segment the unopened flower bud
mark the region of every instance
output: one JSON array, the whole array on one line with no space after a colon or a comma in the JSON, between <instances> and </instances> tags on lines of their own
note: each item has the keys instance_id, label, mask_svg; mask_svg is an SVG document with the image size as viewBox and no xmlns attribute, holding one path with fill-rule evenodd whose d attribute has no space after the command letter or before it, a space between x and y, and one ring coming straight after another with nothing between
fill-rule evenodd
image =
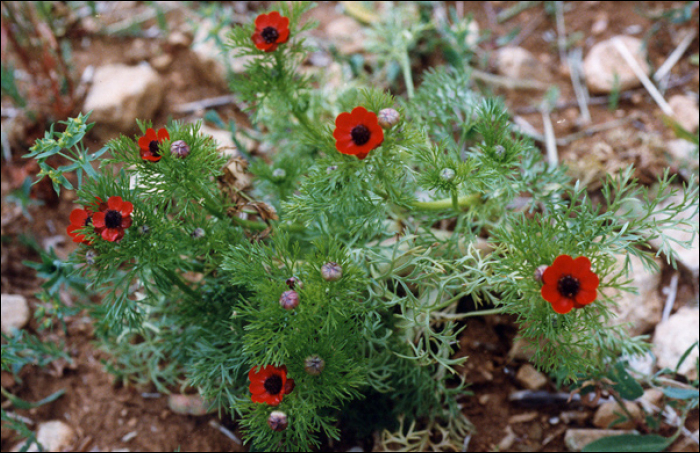
<instances>
[{"instance_id":1,"label":"unopened flower bud","mask_svg":"<svg viewBox=\"0 0 700 453\"><path fill-rule=\"evenodd\" d=\"M269 416L267 421L269 426L274 431L284 431L288 427L288 423L287 416L284 412L278 411L272 411Z\"/></svg>"},{"instance_id":2,"label":"unopened flower bud","mask_svg":"<svg viewBox=\"0 0 700 453\"><path fill-rule=\"evenodd\" d=\"M278 168L272 172L272 174L273 178L278 179L284 179L286 176L286 172L284 169Z\"/></svg>"},{"instance_id":3,"label":"unopened flower bud","mask_svg":"<svg viewBox=\"0 0 700 453\"><path fill-rule=\"evenodd\" d=\"M449 168L444 168L440 173L440 178L448 182L453 180L456 174L456 173L453 169Z\"/></svg>"},{"instance_id":4,"label":"unopened flower bud","mask_svg":"<svg viewBox=\"0 0 700 453\"><path fill-rule=\"evenodd\" d=\"M149 226L144 224L138 227L138 233L142 235L145 235L149 233L150 232L150 228Z\"/></svg>"},{"instance_id":5,"label":"unopened flower bud","mask_svg":"<svg viewBox=\"0 0 700 453\"><path fill-rule=\"evenodd\" d=\"M303 289L303 284L301 280L297 277L295 276L291 276L293 277L288 278L285 282L290 289L294 290L296 285L299 289Z\"/></svg>"},{"instance_id":6,"label":"unopened flower bud","mask_svg":"<svg viewBox=\"0 0 700 453\"><path fill-rule=\"evenodd\" d=\"M342 276L342 267L338 264L334 262L330 262L325 264L321 268L321 274L323 279L327 281L335 281L339 280Z\"/></svg>"},{"instance_id":7,"label":"unopened flower bud","mask_svg":"<svg viewBox=\"0 0 700 453\"><path fill-rule=\"evenodd\" d=\"M283 293L280 297L279 302L282 307L287 310L291 310L295 308L299 305L299 297L297 292L293 290L288 290Z\"/></svg>"},{"instance_id":8,"label":"unopened flower bud","mask_svg":"<svg viewBox=\"0 0 700 453\"><path fill-rule=\"evenodd\" d=\"M330 174L338 168L336 165L331 165L333 166L328 166L326 170L327 174Z\"/></svg>"},{"instance_id":9,"label":"unopened flower bud","mask_svg":"<svg viewBox=\"0 0 700 453\"><path fill-rule=\"evenodd\" d=\"M198 227L191 233L191 237L195 239L197 239L201 238L205 236L205 230L201 228Z\"/></svg>"},{"instance_id":10,"label":"unopened flower bud","mask_svg":"<svg viewBox=\"0 0 700 453\"><path fill-rule=\"evenodd\" d=\"M171 154L178 158L184 158L188 156L190 152L190 149L186 142L182 140L179 140L172 142L170 149L171 150Z\"/></svg>"},{"instance_id":11,"label":"unopened flower bud","mask_svg":"<svg viewBox=\"0 0 700 453\"><path fill-rule=\"evenodd\" d=\"M87 264L90 265L94 265L95 263L95 258L97 257L97 253L93 250L88 250L85 254L85 259Z\"/></svg>"},{"instance_id":12,"label":"unopened flower bud","mask_svg":"<svg viewBox=\"0 0 700 453\"><path fill-rule=\"evenodd\" d=\"M494 152L496 156L500 158L504 156L506 152L505 147L504 147L501 145L496 145L494 148Z\"/></svg>"},{"instance_id":13,"label":"unopened flower bud","mask_svg":"<svg viewBox=\"0 0 700 453\"><path fill-rule=\"evenodd\" d=\"M544 272L547 270L548 266L546 265L541 265L539 266L538 266L534 273L534 277L536 281L541 283L542 281Z\"/></svg>"},{"instance_id":14,"label":"unopened flower bud","mask_svg":"<svg viewBox=\"0 0 700 453\"><path fill-rule=\"evenodd\" d=\"M395 110L391 108L387 108L379 111L378 118L378 124L384 129L388 129L392 127L398 123L400 119L399 113Z\"/></svg>"},{"instance_id":15,"label":"unopened flower bud","mask_svg":"<svg viewBox=\"0 0 700 453\"><path fill-rule=\"evenodd\" d=\"M305 359L305 371L310 375L315 376L320 375L323 370L325 366L324 360L315 354L310 356Z\"/></svg>"}]
</instances>

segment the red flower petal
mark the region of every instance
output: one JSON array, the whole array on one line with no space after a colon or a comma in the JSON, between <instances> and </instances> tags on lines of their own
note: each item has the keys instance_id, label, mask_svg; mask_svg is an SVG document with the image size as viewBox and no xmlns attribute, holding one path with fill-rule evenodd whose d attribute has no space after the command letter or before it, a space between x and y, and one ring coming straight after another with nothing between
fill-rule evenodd
<instances>
[{"instance_id":1,"label":"red flower petal","mask_svg":"<svg viewBox=\"0 0 700 453\"><path fill-rule=\"evenodd\" d=\"M541 289L541 294L543 298L547 301L551 303L557 303L562 297L562 296L557 289L556 285L543 285Z\"/></svg>"},{"instance_id":2,"label":"red flower petal","mask_svg":"<svg viewBox=\"0 0 700 453\"><path fill-rule=\"evenodd\" d=\"M107 228L103 230L101 234L102 238L108 241L113 242L118 241L123 236L123 232L124 231L119 228ZM119 234L122 233L121 235Z\"/></svg>"},{"instance_id":3,"label":"red flower petal","mask_svg":"<svg viewBox=\"0 0 700 453\"><path fill-rule=\"evenodd\" d=\"M101 212L94 213L92 218L92 222L95 227L98 228L104 228L106 227L105 220L105 212L103 211L99 211Z\"/></svg>"},{"instance_id":4,"label":"red flower petal","mask_svg":"<svg viewBox=\"0 0 700 453\"><path fill-rule=\"evenodd\" d=\"M251 399L253 402L260 403L266 403L271 405L275 405L277 404L273 404L270 395L266 393L261 393L263 394L255 394L251 395Z\"/></svg>"},{"instance_id":5,"label":"red flower petal","mask_svg":"<svg viewBox=\"0 0 700 453\"><path fill-rule=\"evenodd\" d=\"M288 40L290 32L288 28L286 28L289 25L284 25L285 28L284 28L279 29L279 36L277 40L277 43L281 44L282 43L286 43ZM287 18L287 22L288 24L288 20Z\"/></svg>"},{"instance_id":6,"label":"red flower petal","mask_svg":"<svg viewBox=\"0 0 700 453\"><path fill-rule=\"evenodd\" d=\"M123 217L124 216L129 216L133 211L133 205L132 203L127 201L123 201L120 210L119 210Z\"/></svg>"},{"instance_id":7,"label":"red flower petal","mask_svg":"<svg viewBox=\"0 0 700 453\"><path fill-rule=\"evenodd\" d=\"M109 198L108 202L108 206L110 210L120 211L123 201L121 197L117 196L113 196Z\"/></svg>"},{"instance_id":8,"label":"red flower petal","mask_svg":"<svg viewBox=\"0 0 700 453\"><path fill-rule=\"evenodd\" d=\"M145 160L153 162L157 162L161 159L162 155L155 155L151 153L150 149L148 150L141 150L140 153L140 157L144 160Z\"/></svg>"},{"instance_id":9,"label":"red flower petal","mask_svg":"<svg viewBox=\"0 0 700 453\"><path fill-rule=\"evenodd\" d=\"M599 284L599 278L594 272L588 271L579 277L580 285L582 290L594 290L598 288Z\"/></svg>"},{"instance_id":10,"label":"red flower petal","mask_svg":"<svg viewBox=\"0 0 700 453\"><path fill-rule=\"evenodd\" d=\"M542 280L545 285L551 285L556 286L558 281L561 276L560 270L553 265L546 268L542 276Z\"/></svg>"},{"instance_id":11,"label":"red flower petal","mask_svg":"<svg viewBox=\"0 0 700 453\"><path fill-rule=\"evenodd\" d=\"M131 217L127 215L122 217L121 228L125 229L130 227L132 223L132 221Z\"/></svg>"},{"instance_id":12,"label":"red flower petal","mask_svg":"<svg viewBox=\"0 0 700 453\"><path fill-rule=\"evenodd\" d=\"M69 218L72 225L79 226L81 227L85 225L86 221L90 214L84 209L75 209L71 211Z\"/></svg>"},{"instance_id":13,"label":"red flower petal","mask_svg":"<svg viewBox=\"0 0 700 453\"><path fill-rule=\"evenodd\" d=\"M586 256L581 256L573 260L572 269L571 271L574 276L580 276L591 269L591 262Z\"/></svg>"},{"instance_id":14,"label":"red flower petal","mask_svg":"<svg viewBox=\"0 0 700 453\"><path fill-rule=\"evenodd\" d=\"M254 394L259 394L264 393L266 392L263 381L261 380L254 379L249 386L249 390Z\"/></svg>"},{"instance_id":15,"label":"red flower petal","mask_svg":"<svg viewBox=\"0 0 700 453\"><path fill-rule=\"evenodd\" d=\"M293 391L295 387L295 383L293 379L287 379L286 382L283 387L283 390L285 394L289 394Z\"/></svg>"},{"instance_id":16,"label":"red flower petal","mask_svg":"<svg viewBox=\"0 0 700 453\"><path fill-rule=\"evenodd\" d=\"M551 303L552 307L554 311L560 314L564 314L568 313L572 310L574 306L574 302L570 299L565 297L561 297L557 302Z\"/></svg>"},{"instance_id":17,"label":"red flower petal","mask_svg":"<svg viewBox=\"0 0 700 453\"><path fill-rule=\"evenodd\" d=\"M80 230L82 228L81 226L69 225L66 230L68 235L72 237L72 241L76 243L81 243L86 242L85 240L85 236L76 231L76 230Z\"/></svg>"},{"instance_id":18,"label":"red flower petal","mask_svg":"<svg viewBox=\"0 0 700 453\"><path fill-rule=\"evenodd\" d=\"M143 136L138 139L138 144L141 151L141 155L143 158L143 151L147 151L150 153L149 147L150 141L146 136Z\"/></svg>"},{"instance_id":19,"label":"red flower petal","mask_svg":"<svg viewBox=\"0 0 700 453\"><path fill-rule=\"evenodd\" d=\"M593 302L597 297L597 291L594 289L590 290L586 289L581 289L575 297L576 304L583 306L587 305Z\"/></svg>"},{"instance_id":20,"label":"red flower petal","mask_svg":"<svg viewBox=\"0 0 700 453\"><path fill-rule=\"evenodd\" d=\"M337 116L335 121L336 129L333 134L336 139L340 138L338 135L344 136L344 134L349 134L352 127L350 126L352 119L352 115L347 112L342 112Z\"/></svg>"},{"instance_id":21,"label":"red flower petal","mask_svg":"<svg viewBox=\"0 0 700 453\"><path fill-rule=\"evenodd\" d=\"M271 12L270 14L260 14L255 20L255 25L256 29L260 29L261 30L265 28L265 27L269 25L269 20L270 16L275 12Z\"/></svg>"},{"instance_id":22,"label":"red flower petal","mask_svg":"<svg viewBox=\"0 0 700 453\"><path fill-rule=\"evenodd\" d=\"M555 260L551 267L553 267L559 270L560 274L572 274L574 261L572 257L568 255L559 255Z\"/></svg>"},{"instance_id":23,"label":"red flower petal","mask_svg":"<svg viewBox=\"0 0 700 453\"><path fill-rule=\"evenodd\" d=\"M169 133L168 133L167 129L163 128L160 128L157 134L157 138L158 142L162 142L166 140L170 139Z\"/></svg>"},{"instance_id":24,"label":"red flower petal","mask_svg":"<svg viewBox=\"0 0 700 453\"><path fill-rule=\"evenodd\" d=\"M283 398L283 393L281 393L277 395L269 395L268 402L268 404L272 406L276 406L280 404Z\"/></svg>"}]
</instances>

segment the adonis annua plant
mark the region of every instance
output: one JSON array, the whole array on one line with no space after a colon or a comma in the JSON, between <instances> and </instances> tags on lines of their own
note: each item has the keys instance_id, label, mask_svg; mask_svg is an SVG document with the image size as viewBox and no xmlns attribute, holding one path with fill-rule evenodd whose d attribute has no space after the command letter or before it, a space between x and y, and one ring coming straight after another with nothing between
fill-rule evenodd
<instances>
[{"instance_id":1,"label":"adonis annua plant","mask_svg":"<svg viewBox=\"0 0 700 453\"><path fill-rule=\"evenodd\" d=\"M92 155L79 142L90 127L85 114L66 122L66 132L48 131L30 152L57 189L74 189L63 173L76 171L78 202L69 219L68 234L80 244L70 261L104 298L92 309L101 337L115 357L108 365L113 372L166 390L176 383L197 388L211 408L231 412L242 423L247 441L260 450L304 451L326 437L338 439L341 427L363 433L361 425L376 421L369 429L397 429L399 419L446 432L445 443L459 446L470 428L455 399L468 386L454 370L468 358L453 359L464 318L496 312L511 313L534 350L533 364L565 383L603 374L623 354L643 353L648 345L612 324L610 289L630 290L626 270L615 267L617 256L632 255L655 267L648 241L670 228L691 228L673 216L698 202L696 182L682 189L681 203L667 203L676 192L668 175L662 176L654 198L632 178L631 167L606 179L599 204L559 168L550 168L530 141L514 132L501 100L482 98L468 89L469 74L461 68L440 68L423 74L422 83L410 99L399 99L379 90L351 85L331 91L298 69L308 52L300 17L308 6L285 4L230 32L230 45L238 54L252 56L246 72L231 83L275 152L270 161L258 158L250 162L257 188L246 194L229 181L225 159L212 138L199 132L199 125L139 123L141 135L117 138ZM58 153L72 163L54 170L44 162Z\"/></svg>"}]
</instances>

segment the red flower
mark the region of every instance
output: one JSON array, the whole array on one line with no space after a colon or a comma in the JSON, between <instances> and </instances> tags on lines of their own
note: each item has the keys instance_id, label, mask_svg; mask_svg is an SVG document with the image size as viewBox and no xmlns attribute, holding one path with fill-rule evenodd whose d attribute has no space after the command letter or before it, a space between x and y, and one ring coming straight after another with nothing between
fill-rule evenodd
<instances>
[{"instance_id":1,"label":"red flower","mask_svg":"<svg viewBox=\"0 0 700 453\"><path fill-rule=\"evenodd\" d=\"M90 208L95 208L102 211L107 209L107 204L102 202L100 198L96 196L96 201L89 207L82 209L74 209L71 213L69 218L71 223L67 228L67 234L73 238L73 242L91 245L92 241L86 239L85 235L79 231L83 228L92 225L93 210ZM97 233L101 235L102 228L93 228Z\"/></svg>"},{"instance_id":2,"label":"red flower","mask_svg":"<svg viewBox=\"0 0 700 453\"><path fill-rule=\"evenodd\" d=\"M132 222L130 215L133 210L133 206L131 202L123 201L121 197L117 196L112 196L108 200L106 209L93 214L92 219L93 224L97 230L99 227L102 238L108 241L117 242L123 238L124 234L124 229L130 227Z\"/></svg>"},{"instance_id":3,"label":"red flower","mask_svg":"<svg viewBox=\"0 0 700 453\"><path fill-rule=\"evenodd\" d=\"M279 44L287 42L289 35L289 18L280 15L277 11L273 11L268 14L262 14L257 17L255 21L255 31L251 38L257 48L266 52L271 52L276 50Z\"/></svg>"},{"instance_id":4,"label":"red flower","mask_svg":"<svg viewBox=\"0 0 700 453\"><path fill-rule=\"evenodd\" d=\"M168 131L164 128L159 129L157 135L153 128L147 128L145 136L138 139L138 144L140 148L141 159L156 162L162 158L159 148L159 144L164 141L170 139Z\"/></svg>"},{"instance_id":5,"label":"red flower","mask_svg":"<svg viewBox=\"0 0 700 453\"><path fill-rule=\"evenodd\" d=\"M88 209L74 209L69 216L71 224L67 228L68 235L72 237L74 242L90 245L92 242L86 239L84 235L76 230L79 230L92 224L92 212Z\"/></svg>"},{"instance_id":6,"label":"red flower","mask_svg":"<svg viewBox=\"0 0 700 453\"><path fill-rule=\"evenodd\" d=\"M574 259L568 255L560 255L555 259L554 263L545 270L542 277L543 285L541 289L541 296L551 304L555 312L562 314L568 313L574 308L581 308L593 302L597 296L597 289L599 285L599 277L591 271L591 262L585 255Z\"/></svg>"},{"instance_id":7,"label":"red flower","mask_svg":"<svg viewBox=\"0 0 700 453\"><path fill-rule=\"evenodd\" d=\"M336 125L333 135L336 140L336 147L339 152L350 155L354 155L361 160L367 157L370 151L376 148L382 143L384 138L383 129L379 126L377 117L375 113L367 111L364 107L359 106L353 109L351 113L344 112L337 116L335 123Z\"/></svg>"},{"instance_id":8,"label":"red flower","mask_svg":"<svg viewBox=\"0 0 700 453\"><path fill-rule=\"evenodd\" d=\"M258 371L256 372L256 368L251 369L249 373L250 384L249 389L252 394L251 398L253 402L260 403L266 403L273 406L277 406L282 401L284 394L290 394L294 387L294 379L287 379L287 370L285 365L278 367L268 365L263 367L257 367Z\"/></svg>"}]
</instances>

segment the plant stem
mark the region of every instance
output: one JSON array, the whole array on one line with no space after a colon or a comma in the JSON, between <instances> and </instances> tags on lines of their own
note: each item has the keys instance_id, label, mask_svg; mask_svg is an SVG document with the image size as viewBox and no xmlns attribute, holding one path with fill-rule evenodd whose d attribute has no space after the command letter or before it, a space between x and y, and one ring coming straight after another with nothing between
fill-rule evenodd
<instances>
[{"instance_id":1,"label":"plant stem","mask_svg":"<svg viewBox=\"0 0 700 453\"><path fill-rule=\"evenodd\" d=\"M200 299L200 295L194 290L178 275L172 270L165 268L160 268L159 271L164 275L175 285L179 288L192 299Z\"/></svg>"},{"instance_id":2,"label":"plant stem","mask_svg":"<svg viewBox=\"0 0 700 453\"><path fill-rule=\"evenodd\" d=\"M458 195L456 190L452 190L451 195L452 207L456 210L454 211L459 211L459 200Z\"/></svg>"},{"instance_id":3,"label":"plant stem","mask_svg":"<svg viewBox=\"0 0 700 453\"><path fill-rule=\"evenodd\" d=\"M481 316L486 316L496 314L500 314L504 312L504 307L498 307L493 309L481 310L465 313L458 313L453 315L447 314L441 314L441 317L445 318L454 319L458 319L470 317Z\"/></svg>"},{"instance_id":4,"label":"plant stem","mask_svg":"<svg viewBox=\"0 0 700 453\"><path fill-rule=\"evenodd\" d=\"M407 95L410 100L414 95L414 87L408 52L408 48L404 48L401 57L401 65L403 73L407 91Z\"/></svg>"},{"instance_id":5,"label":"plant stem","mask_svg":"<svg viewBox=\"0 0 700 453\"><path fill-rule=\"evenodd\" d=\"M440 211L452 208L454 202L453 197L443 199L424 202L416 201L412 205L416 210L433 211ZM463 210L472 207L480 202L481 196L478 194L474 194L458 197L456 201L457 206L454 208Z\"/></svg>"}]
</instances>

